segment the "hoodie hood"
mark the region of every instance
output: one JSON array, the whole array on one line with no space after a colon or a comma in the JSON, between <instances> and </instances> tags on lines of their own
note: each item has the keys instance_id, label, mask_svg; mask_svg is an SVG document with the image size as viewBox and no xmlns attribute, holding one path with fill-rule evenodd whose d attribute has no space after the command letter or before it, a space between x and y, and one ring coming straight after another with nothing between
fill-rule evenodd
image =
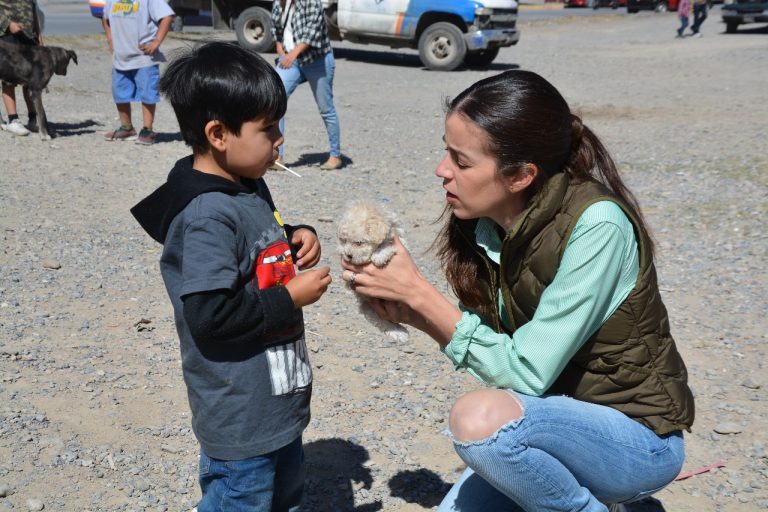
<instances>
[{"instance_id":1,"label":"hoodie hood","mask_svg":"<svg viewBox=\"0 0 768 512\"><path fill-rule=\"evenodd\" d=\"M176 216L180 212L196 197L206 192L221 192L233 195L243 192L251 192L246 186L253 180L243 180L244 185L240 185L222 177L195 170L192 166L193 158L191 155L177 161L169 174L166 182L151 194L134 206L130 211L145 231L156 241L163 244L167 235L171 223Z\"/></svg>"}]
</instances>

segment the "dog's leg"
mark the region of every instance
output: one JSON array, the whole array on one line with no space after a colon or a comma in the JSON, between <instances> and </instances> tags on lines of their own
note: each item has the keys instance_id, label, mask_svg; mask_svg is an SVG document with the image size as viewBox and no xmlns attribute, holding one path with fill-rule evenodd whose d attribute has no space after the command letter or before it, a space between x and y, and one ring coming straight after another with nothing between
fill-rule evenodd
<instances>
[{"instance_id":1,"label":"dog's leg","mask_svg":"<svg viewBox=\"0 0 768 512\"><path fill-rule=\"evenodd\" d=\"M47 129L47 119L42 101L42 90L30 90L30 96L33 101L37 117L38 127L41 140L50 140L51 138Z\"/></svg>"}]
</instances>

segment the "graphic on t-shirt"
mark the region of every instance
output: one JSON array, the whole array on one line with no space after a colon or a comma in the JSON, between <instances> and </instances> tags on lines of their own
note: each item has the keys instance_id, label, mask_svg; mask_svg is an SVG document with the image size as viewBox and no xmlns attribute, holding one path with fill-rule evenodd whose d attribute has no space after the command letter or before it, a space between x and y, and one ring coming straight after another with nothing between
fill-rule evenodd
<instances>
[{"instance_id":1,"label":"graphic on t-shirt","mask_svg":"<svg viewBox=\"0 0 768 512\"><path fill-rule=\"evenodd\" d=\"M136 13L139 10L140 2L139 0L118 0L112 5L111 14L114 15L120 15L124 16Z\"/></svg>"},{"instance_id":2,"label":"graphic on t-shirt","mask_svg":"<svg viewBox=\"0 0 768 512\"><path fill-rule=\"evenodd\" d=\"M256 259L254 276L257 280L259 289L263 289L286 284L296 275L290 248L286 241L279 241L270 245L260 253Z\"/></svg>"},{"instance_id":3,"label":"graphic on t-shirt","mask_svg":"<svg viewBox=\"0 0 768 512\"><path fill-rule=\"evenodd\" d=\"M303 336L292 343L268 347L266 353L270 374L273 396L287 394L299 389L307 387L312 381L312 372L304 336Z\"/></svg>"}]
</instances>

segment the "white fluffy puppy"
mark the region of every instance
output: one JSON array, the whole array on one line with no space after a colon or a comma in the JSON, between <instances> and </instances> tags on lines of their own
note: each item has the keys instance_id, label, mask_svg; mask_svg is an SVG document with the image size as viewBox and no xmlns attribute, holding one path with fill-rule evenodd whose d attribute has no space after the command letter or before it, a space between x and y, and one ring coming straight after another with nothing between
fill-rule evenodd
<instances>
[{"instance_id":1,"label":"white fluffy puppy","mask_svg":"<svg viewBox=\"0 0 768 512\"><path fill-rule=\"evenodd\" d=\"M384 267L396 253L393 243L396 234L405 245L399 220L396 215L377 202L371 201L355 201L350 203L338 223L338 252L345 261L357 265L363 265L371 262L377 267ZM397 341L404 342L408 340L408 331L402 325L382 320L371 308L366 298L356 295L360 311L375 326Z\"/></svg>"}]
</instances>

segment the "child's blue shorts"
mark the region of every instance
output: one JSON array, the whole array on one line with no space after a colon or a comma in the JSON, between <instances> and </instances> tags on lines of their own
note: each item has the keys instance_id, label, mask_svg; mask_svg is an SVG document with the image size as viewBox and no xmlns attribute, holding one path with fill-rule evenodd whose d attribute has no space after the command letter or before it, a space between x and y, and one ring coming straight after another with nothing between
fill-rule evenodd
<instances>
[{"instance_id":1,"label":"child's blue shorts","mask_svg":"<svg viewBox=\"0 0 768 512\"><path fill-rule=\"evenodd\" d=\"M158 85L160 76L159 65L130 70L122 70L112 69L112 92L113 98L116 104L121 104L135 102L141 102L147 104L156 104L161 100L158 91Z\"/></svg>"}]
</instances>

